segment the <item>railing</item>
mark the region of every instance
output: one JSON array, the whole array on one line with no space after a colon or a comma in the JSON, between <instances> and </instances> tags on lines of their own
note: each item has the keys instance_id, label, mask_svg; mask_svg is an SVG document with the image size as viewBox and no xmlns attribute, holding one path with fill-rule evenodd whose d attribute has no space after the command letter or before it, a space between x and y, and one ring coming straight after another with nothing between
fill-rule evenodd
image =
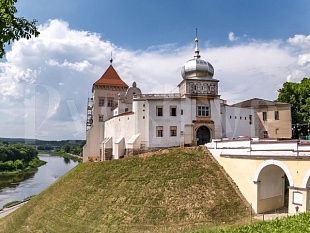
<instances>
[{"instance_id":1,"label":"railing","mask_svg":"<svg viewBox=\"0 0 310 233\"><path fill-rule=\"evenodd\" d=\"M231 141L216 141L216 140L211 143L207 144L210 146L210 151L217 151L217 155L218 154L224 157L243 157L264 158L287 157L294 157L305 158L310 159L310 144L304 141L288 140L283 140L268 141L260 140L253 142L251 140L247 140L237 141L239 140Z\"/></svg>"},{"instance_id":2,"label":"railing","mask_svg":"<svg viewBox=\"0 0 310 233\"><path fill-rule=\"evenodd\" d=\"M174 98L179 98L181 97L180 93L172 93L170 94L138 94L134 95L134 99L157 99Z\"/></svg>"}]
</instances>

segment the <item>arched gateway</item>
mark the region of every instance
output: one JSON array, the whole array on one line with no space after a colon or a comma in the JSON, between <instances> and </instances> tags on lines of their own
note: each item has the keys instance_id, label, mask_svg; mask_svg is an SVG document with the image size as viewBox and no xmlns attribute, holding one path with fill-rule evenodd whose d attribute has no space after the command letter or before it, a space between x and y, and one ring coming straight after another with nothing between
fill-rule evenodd
<instances>
[{"instance_id":1,"label":"arched gateway","mask_svg":"<svg viewBox=\"0 0 310 233\"><path fill-rule=\"evenodd\" d=\"M209 128L205 126L201 126L197 129L196 136L197 142L197 146L202 145L211 141L211 132Z\"/></svg>"},{"instance_id":2,"label":"arched gateway","mask_svg":"<svg viewBox=\"0 0 310 233\"><path fill-rule=\"evenodd\" d=\"M268 211L275 210L283 207L288 208L289 192L288 186L293 186L293 179L287 166L280 161L274 160L266 160L260 165L256 171L254 181L257 185L257 213L262 213Z\"/></svg>"}]
</instances>

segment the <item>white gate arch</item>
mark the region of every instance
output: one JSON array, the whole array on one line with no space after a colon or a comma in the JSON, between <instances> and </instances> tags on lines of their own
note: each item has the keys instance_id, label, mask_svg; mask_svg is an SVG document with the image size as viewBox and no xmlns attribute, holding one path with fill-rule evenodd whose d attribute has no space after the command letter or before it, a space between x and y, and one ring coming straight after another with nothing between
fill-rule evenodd
<instances>
[{"instance_id":1,"label":"white gate arch","mask_svg":"<svg viewBox=\"0 0 310 233\"><path fill-rule=\"evenodd\" d=\"M258 168L257 168L255 173L254 180L255 183L258 182L258 178L260 173L263 169L264 168L269 165L275 165L281 168L285 173L289 182L290 186L294 186L293 179L289 170L285 164L284 164L280 161L272 159L268 160L266 160L260 164ZM310 168L309 171L309 176L310 174Z\"/></svg>"},{"instance_id":2,"label":"white gate arch","mask_svg":"<svg viewBox=\"0 0 310 233\"><path fill-rule=\"evenodd\" d=\"M306 173L303 179L302 186L302 188L307 188L307 184L310 177L310 168L309 168Z\"/></svg>"}]
</instances>

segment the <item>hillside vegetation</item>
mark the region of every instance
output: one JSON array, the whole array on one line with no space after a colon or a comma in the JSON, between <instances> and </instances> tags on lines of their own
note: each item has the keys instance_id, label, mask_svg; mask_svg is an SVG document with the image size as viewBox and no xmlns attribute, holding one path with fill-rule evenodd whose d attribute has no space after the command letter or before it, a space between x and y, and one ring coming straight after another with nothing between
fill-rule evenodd
<instances>
[{"instance_id":1,"label":"hillside vegetation","mask_svg":"<svg viewBox=\"0 0 310 233\"><path fill-rule=\"evenodd\" d=\"M215 232L226 233L262 233L306 233L310 232L310 224L309 226L310 218L310 213L308 212L306 213L302 213L298 215L290 216L285 218L279 219L278 218L274 220L265 222L258 222L251 224L238 227L236 227L224 230L217 231ZM207 231L197 231L194 233L201 233L210 232L206 230Z\"/></svg>"},{"instance_id":2,"label":"hillside vegetation","mask_svg":"<svg viewBox=\"0 0 310 233\"><path fill-rule=\"evenodd\" d=\"M184 150L177 148L162 151L157 153L98 163L84 163L80 164L44 191L35 197L22 207L0 221L0 232L91 232L185 232L204 228L207 224L211 228L219 223L224 224L239 222L247 215L249 211L221 172L217 164L201 149L188 149Z\"/></svg>"}]
</instances>

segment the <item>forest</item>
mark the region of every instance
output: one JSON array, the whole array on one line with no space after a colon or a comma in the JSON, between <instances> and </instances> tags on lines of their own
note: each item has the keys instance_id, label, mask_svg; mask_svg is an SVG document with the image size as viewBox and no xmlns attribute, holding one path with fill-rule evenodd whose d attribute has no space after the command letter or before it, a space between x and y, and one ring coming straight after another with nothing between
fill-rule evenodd
<instances>
[{"instance_id":1,"label":"forest","mask_svg":"<svg viewBox=\"0 0 310 233\"><path fill-rule=\"evenodd\" d=\"M10 144L6 142L0 141L0 171L1 173L6 172L14 172L31 171L44 164L45 162L39 160L37 151L34 147L26 145L16 144Z\"/></svg>"}]
</instances>

